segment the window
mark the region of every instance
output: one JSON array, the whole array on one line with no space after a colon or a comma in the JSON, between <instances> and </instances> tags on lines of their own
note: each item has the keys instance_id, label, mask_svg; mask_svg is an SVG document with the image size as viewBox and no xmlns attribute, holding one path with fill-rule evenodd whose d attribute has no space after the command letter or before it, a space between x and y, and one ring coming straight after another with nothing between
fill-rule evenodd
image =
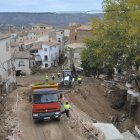
<instances>
[{"instance_id":1,"label":"window","mask_svg":"<svg viewBox=\"0 0 140 140\"><path fill-rule=\"evenodd\" d=\"M25 66L24 61L19 61L18 67L19 66L20 67L21 66Z\"/></svg>"},{"instance_id":2,"label":"window","mask_svg":"<svg viewBox=\"0 0 140 140\"><path fill-rule=\"evenodd\" d=\"M59 44L61 41L61 39L59 37L58 40Z\"/></svg>"},{"instance_id":3,"label":"window","mask_svg":"<svg viewBox=\"0 0 140 140\"><path fill-rule=\"evenodd\" d=\"M48 60L48 56L47 55L43 57L45 58L43 59Z\"/></svg>"},{"instance_id":4,"label":"window","mask_svg":"<svg viewBox=\"0 0 140 140\"><path fill-rule=\"evenodd\" d=\"M48 67L48 64L45 64L45 67Z\"/></svg>"},{"instance_id":5,"label":"window","mask_svg":"<svg viewBox=\"0 0 140 140\"><path fill-rule=\"evenodd\" d=\"M31 50L30 53L38 53L38 50Z\"/></svg>"},{"instance_id":6,"label":"window","mask_svg":"<svg viewBox=\"0 0 140 140\"><path fill-rule=\"evenodd\" d=\"M35 94L34 97L34 103L36 104L40 104L49 103L58 102L58 97L57 93L50 93L52 94L48 93L46 94Z\"/></svg>"},{"instance_id":7,"label":"window","mask_svg":"<svg viewBox=\"0 0 140 140\"><path fill-rule=\"evenodd\" d=\"M77 40L77 36L75 36L75 40Z\"/></svg>"},{"instance_id":8,"label":"window","mask_svg":"<svg viewBox=\"0 0 140 140\"><path fill-rule=\"evenodd\" d=\"M47 51L47 48L44 48L44 51Z\"/></svg>"}]
</instances>

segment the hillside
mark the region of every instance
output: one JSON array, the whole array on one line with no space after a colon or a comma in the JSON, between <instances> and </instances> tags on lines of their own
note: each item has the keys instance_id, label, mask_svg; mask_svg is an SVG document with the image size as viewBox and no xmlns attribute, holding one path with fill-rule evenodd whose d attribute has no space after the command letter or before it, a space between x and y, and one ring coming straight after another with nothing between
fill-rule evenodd
<instances>
[{"instance_id":1,"label":"hillside","mask_svg":"<svg viewBox=\"0 0 140 140\"><path fill-rule=\"evenodd\" d=\"M43 23L50 24L54 26L65 26L69 24L70 23L74 22L85 23L90 22L93 17L98 17L102 18L103 16L103 14L94 14L78 13L0 13L0 24L4 24L17 25L26 25L30 24Z\"/></svg>"}]
</instances>

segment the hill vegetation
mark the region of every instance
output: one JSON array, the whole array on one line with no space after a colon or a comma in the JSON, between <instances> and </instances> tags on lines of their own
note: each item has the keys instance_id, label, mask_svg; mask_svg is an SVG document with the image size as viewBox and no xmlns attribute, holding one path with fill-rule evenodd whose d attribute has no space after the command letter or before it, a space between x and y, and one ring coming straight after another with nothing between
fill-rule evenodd
<instances>
[{"instance_id":1,"label":"hill vegetation","mask_svg":"<svg viewBox=\"0 0 140 140\"><path fill-rule=\"evenodd\" d=\"M103 16L103 14L95 14L79 13L0 13L0 24L8 25L7 24L19 26L22 25L26 25L40 23L44 23L49 24L55 26L66 26L70 23L75 22L82 23L86 23L90 22L93 17L97 17L102 18Z\"/></svg>"}]
</instances>

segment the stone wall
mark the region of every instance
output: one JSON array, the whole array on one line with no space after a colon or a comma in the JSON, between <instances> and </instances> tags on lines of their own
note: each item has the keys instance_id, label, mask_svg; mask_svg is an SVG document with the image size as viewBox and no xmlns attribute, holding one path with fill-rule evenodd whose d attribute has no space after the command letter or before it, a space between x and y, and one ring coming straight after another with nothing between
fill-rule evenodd
<instances>
[{"instance_id":1,"label":"stone wall","mask_svg":"<svg viewBox=\"0 0 140 140\"><path fill-rule=\"evenodd\" d=\"M70 40L70 43L76 43L77 41L77 33L76 29L82 25L78 24L74 24L76 25L71 25L70 28L70 38L69 36Z\"/></svg>"},{"instance_id":2,"label":"stone wall","mask_svg":"<svg viewBox=\"0 0 140 140\"><path fill-rule=\"evenodd\" d=\"M92 31L90 30L77 30L77 43L82 43L87 39L91 38L92 36Z\"/></svg>"}]
</instances>

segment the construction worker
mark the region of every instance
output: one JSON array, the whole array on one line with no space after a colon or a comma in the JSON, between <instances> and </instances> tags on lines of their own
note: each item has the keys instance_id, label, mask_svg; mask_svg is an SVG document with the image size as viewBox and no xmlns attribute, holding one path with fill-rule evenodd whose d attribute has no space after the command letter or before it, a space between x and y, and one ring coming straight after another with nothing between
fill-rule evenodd
<instances>
[{"instance_id":1,"label":"construction worker","mask_svg":"<svg viewBox=\"0 0 140 140\"><path fill-rule=\"evenodd\" d=\"M58 71L57 74L58 78L60 78L61 73Z\"/></svg>"},{"instance_id":2,"label":"construction worker","mask_svg":"<svg viewBox=\"0 0 140 140\"><path fill-rule=\"evenodd\" d=\"M69 116L69 110L71 109L71 105L67 102L62 106L64 107L64 111L61 112L61 114L64 114L65 113L68 118Z\"/></svg>"},{"instance_id":3,"label":"construction worker","mask_svg":"<svg viewBox=\"0 0 140 140\"><path fill-rule=\"evenodd\" d=\"M53 81L55 79L55 75L53 73L52 78Z\"/></svg>"},{"instance_id":4,"label":"construction worker","mask_svg":"<svg viewBox=\"0 0 140 140\"><path fill-rule=\"evenodd\" d=\"M48 81L48 75L46 73L45 79L47 83Z\"/></svg>"},{"instance_id":5,"label":"construction worker","mask_svg":"<svg viewBox=\"0 0 140 140\"><path fill-rule=\"evenodd\" d=\"M79 75L77 79L79 85L80 84L82 83L82 79Z\"/></svg>"}]
</instances>

